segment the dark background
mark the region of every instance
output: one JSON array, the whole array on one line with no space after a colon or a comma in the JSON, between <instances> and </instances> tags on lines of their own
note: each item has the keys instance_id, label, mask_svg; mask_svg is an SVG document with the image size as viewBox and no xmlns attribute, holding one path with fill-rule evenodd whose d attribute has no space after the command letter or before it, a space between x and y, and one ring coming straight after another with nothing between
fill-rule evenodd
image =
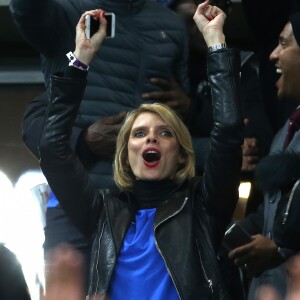
<instances>
[{"instance_id":1,"label":"dark background","mask_svg":"<svg viewBox=\"0 0 300 300\"><path fill-rule=\"evenodd\" d=\"M0 18L1 22L0 31L0 109L0 170L6 174L14 184L16 180L24 171L29 169L38 168L38 163L29 152L24 145L21 138L21 124L26 105L29 101L44 90L43 79L39 65L39 56L22 38L16 28L11 18L7 5L0 6Z\"/></svg>"}]
</instances>

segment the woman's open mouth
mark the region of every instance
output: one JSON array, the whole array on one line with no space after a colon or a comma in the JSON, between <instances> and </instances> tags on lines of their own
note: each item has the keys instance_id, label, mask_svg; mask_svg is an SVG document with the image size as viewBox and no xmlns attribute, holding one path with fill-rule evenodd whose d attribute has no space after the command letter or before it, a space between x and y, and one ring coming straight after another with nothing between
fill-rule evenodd
<instances>
[{"instance_id":1,"label":"woman's open mouth","mask_svg":"<svg viewBox=\"0 0 300 300\"><path fill-rule=\"evenodd\" d=\"M160 160L161 156L160 152L156 149L146 149L143 153L144 164L148 167L152 168L158 165Z\"/></svg>"}]
</instances>

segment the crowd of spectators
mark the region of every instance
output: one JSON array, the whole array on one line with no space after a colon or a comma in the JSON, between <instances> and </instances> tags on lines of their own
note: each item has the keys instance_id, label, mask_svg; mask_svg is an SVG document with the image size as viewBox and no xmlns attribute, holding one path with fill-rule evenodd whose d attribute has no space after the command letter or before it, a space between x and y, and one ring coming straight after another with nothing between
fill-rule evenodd
<instances>
[{"instance_id":1,"label":"crowd of spectators","mask_svg":"<svg viewBox=\"0 0 300 300\"><path fill-rule=\"evenodd\" d=\"M68 64L66 53L75 49L76 25L82 13L96 8L116 14L116 31L114 39L106 39L89 67L86 87L70 137L70 143L97 189L116 188L113 176L113 162L117 137L126 113L145 103L161 102L175 110L188 128L192 138L197 176L205 175L205 167L211 148L211 135L214 125L214 110L211 86L207 76L207 61L208 49L204 39L193 19L198 4L204 1L184 0L118 0L86 1L64 0L59 2L52 0L11 0L10 9L13 18L23 36L41 55L41 66L44 73L46 92L29 103L24 114L22 133L25 145L40 160L39 143L48 103L52 73L64 72ZM243 48L243 43L234 45L226 44L228 48L240 48L240 84L241 108L244 124L240 181L251 181L252 187L243 219L237 222L251 235L252 241L229 252L221 246L216 257L231 299L263 300L266 293L272 294L273 299L297 299L287 295L291 286L294 294L298 294L295 287L299 275L290 271L291 282L287 270L294 270L290 262L297 264L297 254L300 246L297 228L300 210L297 204L300 193L299 183L300 155L299 141L300 115L298 108L300 99L300 6L297 0L276 1L241 0L241 6L256 44L248 49ZM66 215L54 193L50 190L46 213L45 240L45 257L54 273L50 272L50 296L42 295L42 299L82 299L87 290L91 242L77 229ZM210 4L220 7L230 20L235 3L228 0L212 0ZM19 277L23 290L26 285L23 278ZM52 274L60 274L60 281ZM271 286L271 289L264 290L265 285ZM65 288L66 294L59 293Z\"/></svg>"}]
</instances>

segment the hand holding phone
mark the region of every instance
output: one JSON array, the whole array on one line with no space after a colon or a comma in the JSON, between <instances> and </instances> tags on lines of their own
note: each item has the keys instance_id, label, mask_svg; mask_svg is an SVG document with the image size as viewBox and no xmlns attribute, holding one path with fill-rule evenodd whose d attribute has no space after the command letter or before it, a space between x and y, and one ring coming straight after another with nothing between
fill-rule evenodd
<instances>
[{"instance_id":1,"label":"hand holding phone","mask_svg":"<svg viewBox=\"0 0 300 300\"><path fill-rule=\"evenodd\" d=\"M243 227L237 223L234 223L225 233L225 235L223 241L223 246L229 251L230 251L238 247L242 246L251 242L252 240L251 236L248 233Z\"/></svg>"},{"instance_id":2,"label":"hand holding phone","mask_svg":"<svg viewBox=\"0 0 300 300\"><path fill-rule=\"evenodd\" d=\"M99 29L100 24L99 23L99 19L93 19L95 18L90 15L87 15L85 18L85 32L87 39L90 39ZM106 12L108 13L105 13L105 18L107 22L106 34L106 38L114 38L115 34L115 14L110 12Z\"/></svg>"}]
</instances>

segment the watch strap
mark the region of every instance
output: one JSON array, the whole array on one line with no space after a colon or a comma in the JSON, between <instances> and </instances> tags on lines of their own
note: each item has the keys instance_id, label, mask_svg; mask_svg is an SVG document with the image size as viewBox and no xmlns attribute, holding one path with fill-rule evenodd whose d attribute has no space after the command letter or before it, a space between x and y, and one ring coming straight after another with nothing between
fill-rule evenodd
<instances>
[{"instance_id":1,"label":"watch strap","mask_svg":"<svg viewBox=\"0 0 300 300\"><path fill-rule=\"evenodd\" d=\"M73 52L69 51L66 55L69 61L69 66L72 66L77 68L81 70L88 71L89 67L89 66L83 63L79 60L76 57Z\"/></svg>"}]
</instances>

